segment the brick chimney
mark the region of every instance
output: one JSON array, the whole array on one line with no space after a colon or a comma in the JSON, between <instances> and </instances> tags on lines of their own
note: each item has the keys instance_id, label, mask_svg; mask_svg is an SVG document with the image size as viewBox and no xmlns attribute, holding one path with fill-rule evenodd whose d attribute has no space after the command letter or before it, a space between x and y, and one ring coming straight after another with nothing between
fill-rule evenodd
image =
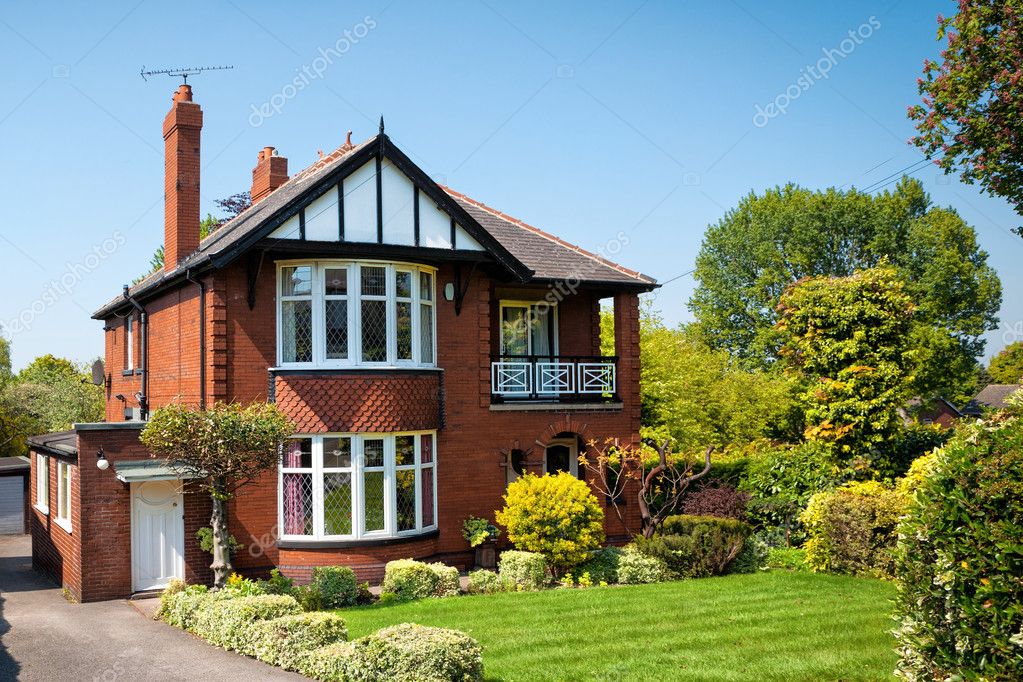
<instances>
[{"instance_id":1,"label":"brick chimney","mask_svg":"<svg viewBox=\"0 0 1023 682\"><path fill-rule=\"evenodd\" d=\"M165 271L171 271L186 257L198 249L200 238L200 136L202 125L202 112L200 106L192 101L192 91L190 85L182 84L175 92L172 99L172 106L163 123L163 135L165 142Z\"/></svg>"},{"instance_id":2,"label":"brick chimney","mask_svg":"<svg viewBox=\"0 0 1023 682\"><path fill-rule=\"evenodd\" d=\"M255 205L288 180L288 165L287 158L279 155L274 147L267 146L258 153L257 164L252 173L251 200Z\"/></svg>"}]
</instances>

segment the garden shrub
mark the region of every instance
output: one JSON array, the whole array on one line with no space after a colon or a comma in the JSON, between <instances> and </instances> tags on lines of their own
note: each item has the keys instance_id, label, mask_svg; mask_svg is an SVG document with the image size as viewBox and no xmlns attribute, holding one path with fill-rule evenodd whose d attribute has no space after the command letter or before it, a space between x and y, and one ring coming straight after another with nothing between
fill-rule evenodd
<instances>
[{"instance_id":1,"label":"garden shrub","mask_svg":"<svg viewBox=\"0 0 1023 682\"><path fill-rule=\"evenodd\" d=\"M293 597L284 595L261 595L226 599L212 599L202 605L192 620L190 630L211 644L234 650L244 650L252 624L256 621L272 619L301 612L301 607Z\"/></svg>"},{"instance_id":2,"label":"garden shrub","mask_svg":"<svg viewBox=\"0 0 1023 682\"><path fill-rule=\"evenodd\" d=\"M750 498L750 493L738 490L733 486L726 484L719 484L712 486L704 486L686 494L682 503L682 512L687 515L699 515L742 520L746 518L747 508Z\"/></svg>"},{"instance_id":3,"label":"garden shrub","mask_svg":"<svg viewBox=\"0 0 1023 682\"><path fill-rule=\"evenodd\" d=\"M244 577L236 573L233 573L228 576L224 587L219 591L225 594L221 595L229 598L255 596L261 595L267 593L263 586L265 581L255 581Z\"/></svg>"},{"instance_id":4,"label":"garden shrub","mask_svg":"<svg viewBox=\"0 0 1023 682\"><path fill-rule=\"evenodd\" d=\"M593 551L587 560L573 570L578 575L588 574L593 583L598 584L602 583L613 584L618 583L618 566L622 551L619 547L607 547Z\"/></svg>"},{"instance_id":5,"label":"garden shrub","mask_svg":"<svg viewBox=\"0 0 1023 682\"><path fill-rule=\"evenodd\" d=\"M833 491L819 493L813 496L800 518L809 537L805 543L807 565L814 570L877 577L891 577L894 566L894 552L898 538L897 530L899 519L905 510L905 497L876 481L848 483Z\"/></svg>"},{"instance_id":6,"label":"garden shrub","mask_svg":"<svg viewBox=\"0 0 1023 682\"><path fill-rule=\"evenodd\" d=\"M294 587L294 581L282 574L279 569L275 568L270 571L270 578L267 580L261 580L257 582L265 594L290 594Z\"/></svg>"},{"instance_id":7,"label":"garden shrub","mask_svg":"<svg viewBox=\"0 0 1023 682\"><path fill-rule=\"evenodd\" d=\"M369 671L356 670L353 659L354 644L344 642L339 642L311 650L301 657L298 663L298 672L307 677L325 682L352 682L356 680L363 682L373 682L386 679L379 674L374 674Z\"/></svg>"},{"instance_id":8,"label":"garden shrub","mask_svg":"<svg viewBox=\"0 0 1023 682\"><path fill-rule=\"evenodd\" d=\"M767 568L797 571L806 571L810 569L806 564L806 550L799 548L790 548L781 547L777 548L769 548L767 558Z\"/></svg>"},{"instance_id":9,"label":"garden shrub","mask_svg":"<svg viewBox=\"0 0 1023 682\"><path fill-rule=\"evenodd\" d=\"M353 605L357 602L358 590L358 585L355 573L351 568L344 566L322 566L313 569L311 584L318 590L321 600L322 608L329 609L339 608Z\"/></svg>"},{"instance_id":10,"label":"garden shrub","mask_svg":"<svg viewBox=\"0 0 1023 682\"><path fill-rule=\"evenodd\" d=\"M440 563L428 564L408 559L388 562L385 567L385 575L380 595L394 601L408 601L433 596L443 597L459 594L459 579L457 569Z\"/></svg>"},{"instance_id":11,"label":"garden shrub","mask_svg":"<svg viewBox=\"0 0 1023 682\"><path fill-rule=\"evenodd\" d=\"M502 553L498 562L500 576L514 585L518 590L537 590L545 587L550 583L550 578L546 558L541 554L515 550L509 550Z\"/></svg>"},{"instance_id":12,"label":"garden shrub","mask_svg":"<svg viewBox=\"0 0 1023 682\"><path fill-rule=\"evenodd\" d=\"M294 585L288 593L291 596L298 602L303 611L310 612L318 611L323 609L323 597L317 585L313 584L308 584L304 585Z\"/></svg>"},{"instance_id":13,"label":"garden shrub","mask_svg":"<svg viewBox=\"0 0 1023 682\"><path fill-rule=\"evenodd\" d=\"M240 653L253 656L269 664L291 670L297 670L302 660L310 651L327 645L346 641L348 634L344 620L336 614L325 612L304 613L266 620L255 621L249 627L247 639L239 649Z\"/></svg>"},{"instance_id":14,"label":"garden shrub","mask_svg":"<svg viewBox=\"0 0 1023 682\"><path fill-rule=\"evenodd\" d=\"M640 552L659 559L664 562L673 576L681 578L696 578L723 574L729 565L741 552L745 540L752 532L747 524L731 519L723 519L714 517L678 515L669 517L663 523L659 534L651 538L636 538L635 545Z\"/></svg>"},{"instance_id":15,"label":"garden shrub","mask_svg":"<svg viewBox=\"0 0 1023 682\"><path fill-rule=\"evenodd\" d=\"M1015 407L984 422L961 425L952 439L937 455L933 471L923 479L900 526L900 541L896 556L897 610L900 625L896 632L900 652L899 675L910 680L950 679L1004 681L1020 679L1023 668L1023 438L1023 421Z\"/></svg>"},{"instance_id":16,"label":"garden shrub","mask_svg":"<svg viewBox=\"0 0 1023 682\"><path fill-rule=\"evenodd\" d=\"M557 575L585 560L589 552L604 543L604 512L588 484L569 474L563 472L556 475L536 476L528 473L508 486L504 508L496 513L497 521L505 527L509 538L518 549L540 553L547 557L552 571Z\"/></svg>"},{"instance_id":17,"label":"garden shrub","mask_svg":"<svg viewBox=\"0 0 1023 682\"><path fill-rule=\"evenodd\" d=\"M798 515L809 501L810 497L818 492L829 490L844 481L845 474L828 446L819 442L808 442L795 446L780 446L759 452L750 458L738 489L750 493L751 497L747 512L749 520L758 528L783 527L791 544L801 543L803 538L802 526L798 523Z\"/></svg>"},{"instance_id":18,"label":"garden shrub","mask_svg":"<svg viewBox=\"0 0 1023 682\"><path fill-rule=\"evenodd\" d=\"M727 572L731 574L748 574L755 573L766 567L770 549L764 540L754 534L745 538L742 549L732 562L727 567Z\"/></svg>"},{"instance_id":19,"label":"garden shrub","mask_svg":"<svg viewBox=\"0 0 1023 682\"><path fill-rule=\"evenodd\" d=\"M469 594L490 594L508 591L509 587L509 582L500 576L494 571L486 569L479 569L468 574L468 581L467 590Z\"/></svg>"},{"instance_id":20,"label":"garden shrub","mask_svg":"<svg viewBox=\"0 0 1023 682\"><path fill-rule=\"evenodd\" d=\"M669 572L665 563L656 557L648 556L640 552L634 546L630 545L624 548L618 559L617 571L618 583L623 584L644 584L660 582L669 578Z\"/></svg>"},{"instance_id":21,"label":"garden shrub","mask_svg":"<svg viewBox=\"0 0 1023 682\"><path fill-rule=\"evenodd\" d=\"M190 629L196 614L207 602L211 601L213 596L205 585L194 585L179 589L177 585L171 584L160 597L160 606L157 616L166 623L184 629Z\"/></svg>"}]
</instances>

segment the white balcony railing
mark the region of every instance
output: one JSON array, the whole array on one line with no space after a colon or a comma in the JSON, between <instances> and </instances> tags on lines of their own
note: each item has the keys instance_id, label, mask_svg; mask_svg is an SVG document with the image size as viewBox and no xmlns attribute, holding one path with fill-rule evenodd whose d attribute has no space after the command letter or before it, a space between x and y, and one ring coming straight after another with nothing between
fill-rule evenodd
<instances>
[{"instance_id":1,"label":"white balcony railing","mask_svg":"<svg viewBox=\"0 0 1023 682\"><path fill-rule=\"evenodd\" d=\"M494 359L491 366L492 397L495 401L520 400L595 401L614 400L616 392L616 357L556 357L534 356L499 356Z\"/></svg>"}]
</instances>

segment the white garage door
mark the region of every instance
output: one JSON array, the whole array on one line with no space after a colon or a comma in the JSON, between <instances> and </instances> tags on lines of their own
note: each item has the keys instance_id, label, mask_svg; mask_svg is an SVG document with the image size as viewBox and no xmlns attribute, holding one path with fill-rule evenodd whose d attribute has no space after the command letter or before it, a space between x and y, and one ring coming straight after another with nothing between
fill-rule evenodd
<instances>
[{"instance_id":1,"label":"white garage door","mask_svg":"<svg viewBox=\"0 0 1023 682\"><path fill-rule=\"evenodd\" d=\"M19 476L0 477L0 534L22 534L24 530L23 478Z\"/></svg>"}]
</instances>

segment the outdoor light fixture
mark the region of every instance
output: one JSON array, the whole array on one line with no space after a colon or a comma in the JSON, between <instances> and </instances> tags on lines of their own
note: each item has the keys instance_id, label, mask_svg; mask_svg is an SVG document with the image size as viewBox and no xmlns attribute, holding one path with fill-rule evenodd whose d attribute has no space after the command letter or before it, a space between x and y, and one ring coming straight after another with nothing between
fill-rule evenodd
<instances>
[{"instance_id":1,"label":"outdoor light fixture","mask_svg":"<svg viewBox=\"0 0 1023 682\"><path fill-rule=\"evenodd\" d=\"M101 470L107 470L110 464L105 455L104 451L102 447L96 452L97 458L97 468Z\"/></svg>"},{"instance_id":2,"label":"outdoor light fixture","mask_svg":"<svg viewBox=\"0 0 1023 682\"><path fill-rule=\"evenodd\" d=\"M455 288L454 284L449 282L445 284L444 289L444 296L447 301L453 301L455 296Z\"/></svg>"}]
</instances>

